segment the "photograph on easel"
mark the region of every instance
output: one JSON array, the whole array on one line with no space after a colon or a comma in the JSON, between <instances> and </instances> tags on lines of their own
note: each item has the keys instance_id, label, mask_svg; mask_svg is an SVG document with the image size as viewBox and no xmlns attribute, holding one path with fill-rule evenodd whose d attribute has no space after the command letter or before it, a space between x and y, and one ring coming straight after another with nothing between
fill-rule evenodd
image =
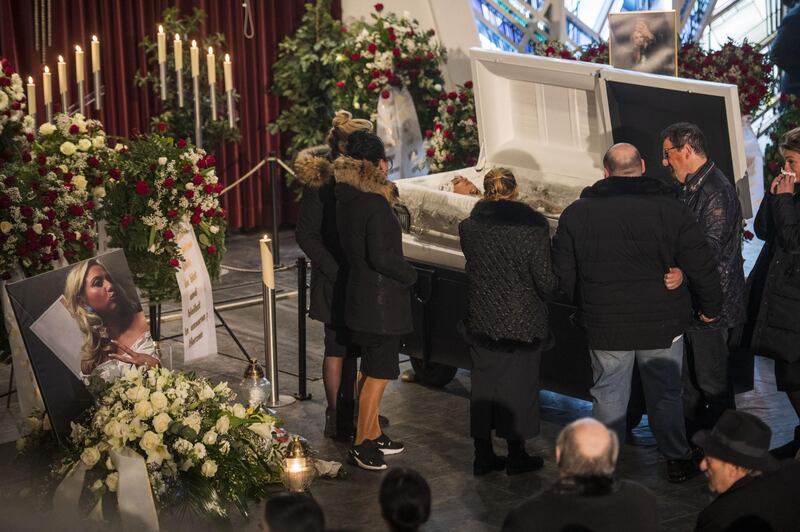
<instances>
[{"instance_id":1,"label":"photograph on easel","mask_svg":"<svg viewBox=\"0 0 800 532\"><path fill-rule=\"evenodd\" d=\"M677 54L678 38L676 28L676 11L651 11L614 13L608 14L609 30L609 62L614 67L648 73L672 76L677 76Z\"/></svg>"}]
</instances>

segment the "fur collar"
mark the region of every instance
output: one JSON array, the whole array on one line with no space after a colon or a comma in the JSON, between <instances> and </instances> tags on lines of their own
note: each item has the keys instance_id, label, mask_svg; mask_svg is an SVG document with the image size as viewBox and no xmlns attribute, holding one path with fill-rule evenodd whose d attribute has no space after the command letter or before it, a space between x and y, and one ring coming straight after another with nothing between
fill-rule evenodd
<instances>
[{"instance_id":1,"label":"fur collar","mask_svg":"<svg viewBox=\"0 0 800 532\"><path fill-rule=\"evenodd\" d=\"M314 188L318 188L327 183L332 175L332 169L330 159L330 148L325 145L321 145L302 150L297 156L293 165L297 178L304 186L308 186Z\"/></svg>"},{"instance_id":2,"label":"fur collar","mask_svg":"<svg viewBox=\"0 0 800 532\"><path fill-rule=\"evenodd\" d=\"M548 228L549 226L547 219L542 215L526 204L518 201L504 200L480 200L475 205L469 217L477 222L493 225L531 226L535 227Z\"/></svg>"},{"instance_id":3,"label":"fur collar","mask_svg":"<svg viewBox=\"0 0 800 532\"><path fill-rule=\"evenodd\" d=\"M390 206L394 206L398 199L399 193L395 184L387 179L384 173L377 167L367 160L357 160L343 155L333 162L333 171L337 183L347 184L362 192L379 194L386 199Z\"/></svg>"},{"instance_id":4,"label":"fur collar","mask_svg":"<svg viewBox=\"0 0 800 532\"><path fill-rule=\"evenodd\" d=\"M676 196L676 190L661 181L657 179L643 176L638 177L611 176L597 182L593 185L584 189L581 194L581 198L591 198L612 197L624 195L651 195Z\"/></svg>"}]
</instances>

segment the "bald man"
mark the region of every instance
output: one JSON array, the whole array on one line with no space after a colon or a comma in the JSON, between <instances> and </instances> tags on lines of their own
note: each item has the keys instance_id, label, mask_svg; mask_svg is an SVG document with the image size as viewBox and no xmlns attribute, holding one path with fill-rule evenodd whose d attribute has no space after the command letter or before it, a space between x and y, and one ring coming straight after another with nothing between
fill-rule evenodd
<instances>
[{"instance_id":1,"label":"bald man","mask_svg":"<svg viewBox=\"0 0 800 532\"><path fill-rule=\"evenodd\" d=\"M623 442L634 361L638 363L651 427L660 450L667 460L667 479L672 482L682 482L699 473L686 438L681 397L681 371L683 359L682 334L691 323L693 310L690 287L701 319L712 319L720 313L722 298L719 276L712 253L691 210L676 199L672 189L658 180L643 176L645 163L634 146L624 143L611 146L603 159L604 178L583 191L580 198L562 212L553 245L553 265L563 291L577 306L576 320L586 331L593 373L593 416L611 427ZM673 282L666 277L670 269L681 268L690 283Z\"/></svg>"},{"instance_id":2,"label":"bald man","mask_svg":"<svg viewBox=\"0 0 800 532\"><path fill-rule=\"evenodd\" d=\"M657 512L655 496L646 488L632 481L615 480L614 474L619 448L617 436L600 422L590 418L583 418L572 423L562 430L556 442L556 461L559 468L560 478L554 486L526 502L508 514L503 526L502 532L512 532L534 530L545 532L560 532L564 530L589 530L596 532L631 530L646 532L657 530Z\"/></svg>"}]
</instances>

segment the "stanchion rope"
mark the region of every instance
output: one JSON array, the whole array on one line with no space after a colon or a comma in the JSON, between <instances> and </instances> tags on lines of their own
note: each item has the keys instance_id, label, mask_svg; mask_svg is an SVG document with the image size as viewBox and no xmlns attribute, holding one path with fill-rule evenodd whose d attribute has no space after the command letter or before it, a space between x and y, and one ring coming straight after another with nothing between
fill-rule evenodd
<instances>
[{"instance_id":1,"label":"stanchion rope","mask_svg":"<svg viewBox=\"0 0 800 532\"><path fill-rule=\"evenodd\" d=\"M293 176L296 175L292 168L287 165L284 161L276 157L267 157L258 163L245 174L223 189L219 195L223 195L240 184L243 181L251 176L268 162L274 161L284 169L288 173Z\"/></svg>"}]
</instances>

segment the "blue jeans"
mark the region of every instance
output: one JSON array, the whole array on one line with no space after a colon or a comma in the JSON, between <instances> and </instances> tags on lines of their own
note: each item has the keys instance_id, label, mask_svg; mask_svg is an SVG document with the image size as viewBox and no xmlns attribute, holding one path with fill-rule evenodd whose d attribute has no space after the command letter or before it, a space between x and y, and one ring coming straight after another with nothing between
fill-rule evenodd
<instances>
[{"instance_id":1,"label":"blue jeans","mask_svg":"<svg viewBox=\"0 0 800 532\"><path fill-rule=\"evenodd\" d=\"M650 425L662 454L668 459L685 459L691 456L685 430L681 394L682 390L683 338L679 338L667 349L617 351L590 350L594 384L590 392L593 404L593 416L617 432L620 440L624 442L627 408L631 392L631 383L634 361L638 361L638 365L645 397Z\"/></svg>"}]
</instances>

